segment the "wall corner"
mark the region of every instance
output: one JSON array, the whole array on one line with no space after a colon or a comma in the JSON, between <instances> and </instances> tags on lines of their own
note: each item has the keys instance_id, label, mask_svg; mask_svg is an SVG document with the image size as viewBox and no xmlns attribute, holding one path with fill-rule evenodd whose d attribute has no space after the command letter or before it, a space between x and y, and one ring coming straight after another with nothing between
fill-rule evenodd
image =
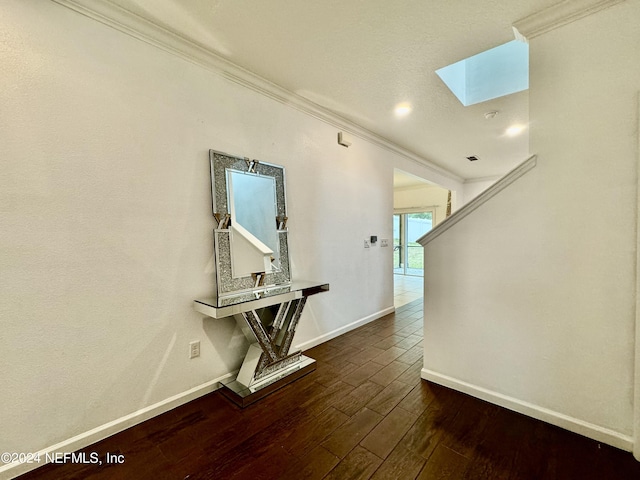
<instances>
[{"instance_id":1,"label":"wall corner","mask_svg":"<svg viewBox=\"0 0 640 480\"><path fill-rule=\"evenodd\" d=\"M635 345L634 368L633 419L633 454L636 460L640 461L640 245L639 227L640 225L640 90L636 97L637 108L636 125L637 134L636 149L636 155L637 159L636 166L636 249L635 308Z\"/></svg>"}]
</instances>

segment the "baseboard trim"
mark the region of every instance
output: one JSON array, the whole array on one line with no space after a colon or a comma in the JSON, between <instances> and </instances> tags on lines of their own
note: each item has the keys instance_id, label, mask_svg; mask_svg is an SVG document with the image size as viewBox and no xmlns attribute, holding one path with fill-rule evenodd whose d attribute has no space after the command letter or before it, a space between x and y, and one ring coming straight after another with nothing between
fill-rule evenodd
<instances>
[{"instance_id":1,"label":"baseboard trim","mask_svg":"<svg viewBox=\"0 0 640 480\"><path fill-rule=\"evenodd\" d=\"M0 479L11 479L45 465L47 456L59 452L73 452L86 447L124 430L175 408L218 389L220 382L236 374L238 372L231 372L211 381L205 383L186 391L107 423L46 448L36 453L42 461L38 463L22 463L16 462L0 466Z\"/></svg>"},{"instance_id":2,"label":"baseboard trim","mask_svg":"<svg viewBox=\"0 0 640 480\"><path fill-rule=\"evenodd\" d=\"M297 345L293 348L297 350L305 351L348 332L373 321L378 319L395 311L395 307L391 306L368 316L362 318L354 322L322 335L311 340Z\"/></svg>"},{"instance_id":3,"label":"baseboard trim","mask_svg":"<svg viewBox=\"0 0 640 480\"><path fill-rule=\"evenodd\" d=\"M48 453L50 455L59 452L74 452L118 433L122 431L214 391L218 389L220 382L234 376L238 372L232 372L181 393L85 432L41 450L36 455L45 460ZM294 348L304 351L373 321L394 312L396 307L391 306L330 332L298 345ZM46 464L46 462L36 463L22 463L16 462L0 466L0 480L12 479Z\"/></svg>"},{"instance_id":4,"label":"baseboard trim","mask_svg":"<svg viewBox=\"0 0 640 480\"><path fill-rule=\"evenodd\" d=\"M552 410L483 388L424 368L421 371L421 378L453 389L500 406L554 425L595 440L630 452L633 450L633 438L623 434Z\"/></svg>"}]
</instances>

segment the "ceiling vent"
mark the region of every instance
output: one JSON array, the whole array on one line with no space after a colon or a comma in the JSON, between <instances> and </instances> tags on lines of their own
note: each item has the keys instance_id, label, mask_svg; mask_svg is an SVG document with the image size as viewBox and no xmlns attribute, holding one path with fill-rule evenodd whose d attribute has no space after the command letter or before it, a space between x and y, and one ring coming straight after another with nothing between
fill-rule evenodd
<instances>
[{"instance_id":1,"label":"ceiling vent","mask_svg":"<svg viewBox=\"0 0 640 480\"><path fill-rule=\"evenodd\" d=\"M469 157L465 157L470 161L476 161L480 159L476 156L467 156Z\"/></svg>"}]
</instances>

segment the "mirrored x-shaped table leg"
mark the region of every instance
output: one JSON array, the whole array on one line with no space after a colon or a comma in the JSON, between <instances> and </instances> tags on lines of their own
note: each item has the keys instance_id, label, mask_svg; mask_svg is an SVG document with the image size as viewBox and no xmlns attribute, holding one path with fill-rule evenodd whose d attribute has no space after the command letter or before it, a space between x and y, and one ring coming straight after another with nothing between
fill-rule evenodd
<instances>
[{"instance_id":1,"label":"mirrored x-shaped table leg","mask_svg":"<svg viewBox=\"0 0 640 480\"><path fill-rule=\"evenodd\" d=\"M237 377L231 381L223 382L221 391L237 405L244 407L314 370L316 361L303 355L301 351L289 352L296 328L308 297L304 297L263 308L244 312L234 316L250 343L250 346Z\"/></svg>"}]
</instances>

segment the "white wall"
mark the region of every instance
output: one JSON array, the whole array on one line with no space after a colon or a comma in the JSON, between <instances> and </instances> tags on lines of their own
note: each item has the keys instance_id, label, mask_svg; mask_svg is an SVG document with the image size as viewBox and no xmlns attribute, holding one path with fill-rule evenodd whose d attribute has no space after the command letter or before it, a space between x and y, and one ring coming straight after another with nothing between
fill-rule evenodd
<instances>
[{"instance_id":1,"label":"white wall","mask_svg":"<svg viewBox=\"0 0 640 480\"><path fill-rule=\"evenodd\" d=\"M530 151L539 155L537 167L425 247L425 378L431 378L623 448L632 449L635 300L637 137L637 103L640 86L640 63L636 62L640 35L640 1L624 2L531 40Z\"/></svg>"},{"instance_id":2,"label":"white wall","mask_svg":"<svg viewBox=\"0 0 640 480\"><path fill-rule=\"evenodd\" d=\"M393 193L394 203L394 209L396 212L407 211L415 211L425 209L431 209L435 210L435 223L436 225L446 218L446 210L449 190L433 185L426 185L422 185L396 188ZM460 191L452 191L452 213L457 210L456 206L459 207L469 202L496 182L501 177L488 178L465 180ZM461 199L457 202L456 203L456 199Z\"/></svg>"},{"instance_id":3,"label":"white wall","mask_svg":"<svg viewBox=\"0 0 640 480\"><path fill-rule=\"evenodd\" d=\"M500 177L494 178L486 178L466 180L463 185L463 202L464 204L468 203L481 193L495 183Z\"/></svg>"},{"instance_id":4,"label":"white wall","mask_svg":"<svg viewBox=\"0 0 640 480\"><path fill-rule=\"evenodd\" d=\"M436 186L426 185L422 186L414 186L395 189L393 194L394 200L394 211L401 212L424 210L434 210L435 214L435 220L434 225L439 223L446 218L446 213L448 197L448 190Z\"/></svg>"},{"instance_id":5,"label":"white wall","mask_svg":"<svg viewBox=\"0 0 640 480\"><path fill-rule=\"evenodd\" d=\"M326 123L51 2L3 1L0 34L0 159L0 291L2 385L0 389L0 451L32 452L66 440L220 377L238 368L247 346L234 321L208 319L192 310L192 300L212 294L212 229L208 149L213 148L286 166L291 258L294 278L329 281L332 291L310 298L295 343L308 344L358 321L370 319L392 308L392 253L380 248L363 249L363 239L371 235L392 238L393 168L399 168L426 178L431 172L407 158L357 138L349 150L336 144L336 129ZM188 342L202 340L201 358L188 361ZM450 189L461 186L449 179Z\"/></svg>"}]
</instances>

